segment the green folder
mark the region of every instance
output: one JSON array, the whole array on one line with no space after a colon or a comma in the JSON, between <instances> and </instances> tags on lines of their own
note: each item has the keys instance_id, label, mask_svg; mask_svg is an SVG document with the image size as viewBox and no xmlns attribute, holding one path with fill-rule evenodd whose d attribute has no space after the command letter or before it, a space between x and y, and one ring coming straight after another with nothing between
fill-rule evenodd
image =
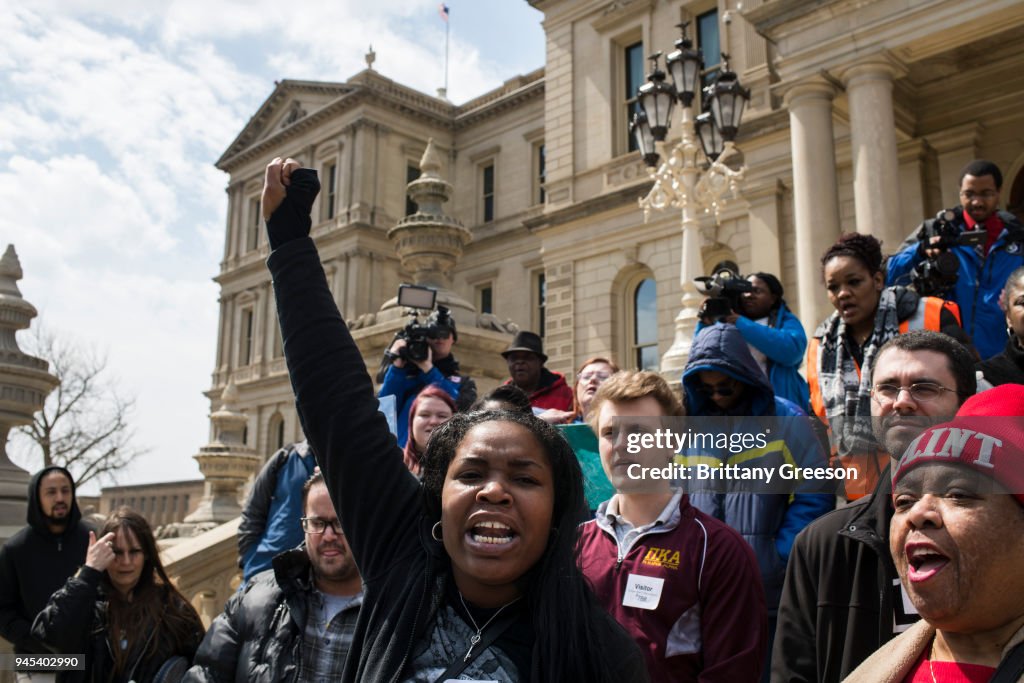
<instances>
[{"instance_id":1,"label":"green folder","mask_svg":"<svg viewBox=\"0 0 1024 683\"><path fill-rule=\"evenodd\" d=\"M584 479L584 489L589 508L595 511L599 504L611 498L615 491L605 474L601 462L597 438L590 426L585 424L557 425L574 451L581 467Z\"/></svg>"}]
</instances>

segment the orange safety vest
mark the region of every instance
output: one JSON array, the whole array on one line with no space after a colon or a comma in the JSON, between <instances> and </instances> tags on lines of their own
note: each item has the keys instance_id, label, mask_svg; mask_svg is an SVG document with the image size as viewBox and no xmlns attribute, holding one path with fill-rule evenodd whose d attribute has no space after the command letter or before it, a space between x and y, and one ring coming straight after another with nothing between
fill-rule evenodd
<instances>
[{"instance_id":1,"label":"orange safety vest","mask_svg":"<svg viewBox=\"0 0 1024 683\"><path fill-rule=\"evenodd\" d=\"M888 465L889 454L884 451L865 457L855 454L839 457L833 448L831 463L834 467L852 467L858 470L858 479L846 479L846 497L851 501L873 492L880 474ZM935 297L921 297L914 315L899 324L899 334L918 329L937 331L941 330L941 315L943 309L948 310L953 314L958 324L962 324L958 304ZM809 342L806 359L806 370L810 393L811 410L828 426L824 403L817 371L820 339L813 336ZM855 363L859 380L861 375L861 368Z\"/></svg>"}]
</instances>

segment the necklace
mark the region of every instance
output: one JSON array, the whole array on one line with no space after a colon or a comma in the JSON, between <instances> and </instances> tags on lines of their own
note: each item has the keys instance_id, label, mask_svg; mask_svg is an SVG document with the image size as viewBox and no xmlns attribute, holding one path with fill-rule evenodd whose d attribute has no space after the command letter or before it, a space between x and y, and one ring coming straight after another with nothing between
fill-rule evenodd
<instances>
[{"instance_id":1,"label":"necklace","mask_svg":"<svg viewBox=\"0 0 1024 683\"><path fill-rule=\"evenodd\" d=\"M933 663L935 655L935 639L933 638L931 645L928 663L929 663L929 669L932 681L932 683L937 683L936 675L935 675Z\"/></svg>"},{"instance_id":2,"label":"necklace","mask_svg":"<svg viewBox=\"0 0 1024 683\"><path fill-rule=\"evenodd\" d=\"M482 638L482 633L499 614L511 605L517 602L521 598L517 598L502 606L486 621L482 627L478 626L460 591L459 593L460 601L473 626L477 631L470 639L470 644L463 661L469 661L474 647L479 643Z\"/></svg>"}]
</instances>

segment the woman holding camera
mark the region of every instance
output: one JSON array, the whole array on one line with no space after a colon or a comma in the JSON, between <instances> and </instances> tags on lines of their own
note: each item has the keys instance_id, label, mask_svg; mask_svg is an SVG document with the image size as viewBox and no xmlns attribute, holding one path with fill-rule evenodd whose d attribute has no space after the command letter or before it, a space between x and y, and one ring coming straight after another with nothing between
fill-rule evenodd
<instances>
[{"instance_id":1,"label":"woman holding camera","mask_svg":"<svg viewBox=\"0 0 1024 683\"><path fill-rule=\"evenodd\" d=\"M576 565L574 549L578 512L584 504L581 472L573 453L556 429L530 415L508 412L459 414L433 431L422 464L422 486L402 463L402 455L374 403L371 383L360 353L335 305L309 232L311 206L320 187L314 172L277 159L268 166L262 205L272 250L267 264L272 273L289 370L300 417L336 504L348 542L364 579L364 601L343 681L432 681L458 678L505 681L646 681L643 660L634 642L598 605Z\"/></svg>"},{"instance_id":2,"label":"woman holding camera","mask_svg":"<svg viewBox=\"0 0 1024 683\"><path fill-rule=\"evenodd\" d=\"M65 680L80 681L146 682L156 680L177 680L188 668L205 632L196 610L172 584L161 563L152 530L144 517L123 506L109 517L98 537L92 531L84 566L53 595L45 608L35 617L32 634L57 653L85 653L85 671L67 672Z\"/></svg>"},{"instance_id":3,"label":"woman holding camera","mask_svg":"<svg viewBox=\"0 0 1024 683\"><path fill-rule=\"evenodd\" d=\"M873 491L879 475L888 464L888 454L878 447L872 432L871 415L871 372L877 351L890 338L913 329L926 329L944 332L959 339L963 338L957 305L934 297L922 297L913 291L899 286L886 287L880 242L874 236L846 232L821 257L822 274L829 300L836 310L816 330L808 348L807 370L812 410L830 427L834 456L846 467L857 467L862 475L856 480L848 480L846 494L852 500Z\"/></svg>"},{"instance_id":4,"label":"woman holding camera","mask_svg":"<svg viewBox=\"0 0 1024 683\"><path fill-rule=\"evenodd\" d=\"M475 383L471 378L460 375L459 364L451 350L458 339L455 322L445 307L438 307L426 321L425 346L414 354L408 352L409 346L407 338L403 335L396 338L385 354L386 368L382 378L378 375L378 381L382 381L378 397L395 396L397 414L396 419L398 443L403 447L408 443L408 428L411 406L417 395L425 388L432 385L438 386L457 402L458 409L465 410L476 400L477 392ZM426 351L421 357L419 351Z\"/></svg>"},{"instance_id":5,"label":"woman holding camera","mask_svg":"<svg viewBox=\"0 0 1024 683\"><path fill-rule=\"evenodd\" d=\"M742 293L739 298L739 311L731 311L722 320L735 325L745 340L755 360L768 378L777 397L786 399L804 411L808 411L809 401L808 385L799 372L807 345L807 336L800 321L789 309L783 297L783 286L774 274L759 272L746 277L751 289ZM697 327L697 333L713 322L702 317Z\"/></svg>"}]
</instances>

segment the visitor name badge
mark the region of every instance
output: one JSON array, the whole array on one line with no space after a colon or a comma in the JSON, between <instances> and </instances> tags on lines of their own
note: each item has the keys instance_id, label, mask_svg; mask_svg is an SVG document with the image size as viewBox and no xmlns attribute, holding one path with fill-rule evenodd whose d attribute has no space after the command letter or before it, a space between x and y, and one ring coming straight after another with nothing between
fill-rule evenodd
<instances>
[{"instance_id":1,"label":"visitor name badge","mask_svg":"<svg viewBox=\"0 0 1024 683\"><path fill-rule=\"evenodd\" d=\"M633 574L629 574L622 602L623 606L649 610L653 610L658 607L662 593L665 579Z\"/></svg>"}]
</instances>

